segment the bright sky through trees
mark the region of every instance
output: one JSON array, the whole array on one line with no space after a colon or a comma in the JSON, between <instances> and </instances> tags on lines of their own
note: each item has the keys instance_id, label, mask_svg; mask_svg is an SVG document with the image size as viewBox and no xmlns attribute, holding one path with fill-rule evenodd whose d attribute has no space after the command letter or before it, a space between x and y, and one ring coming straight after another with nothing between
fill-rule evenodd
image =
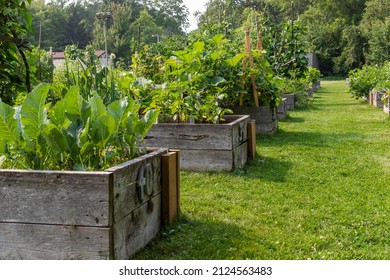
<instances>
[{"instance_id":1,"label":"bright sky through trees","mask_svg":"<svg viewBox=\"0 0 390 280\"><path fill-rule=\"evenodd\" d=\"M184 4L188 7L189 11L189 20L190 26L188 30L188 31L193 30L197 28L197 22L195 17L194 14L197 11L204 12L206 9L205 4L209 1L207 0L183 0Z\"/></svg>"}]
</instances>

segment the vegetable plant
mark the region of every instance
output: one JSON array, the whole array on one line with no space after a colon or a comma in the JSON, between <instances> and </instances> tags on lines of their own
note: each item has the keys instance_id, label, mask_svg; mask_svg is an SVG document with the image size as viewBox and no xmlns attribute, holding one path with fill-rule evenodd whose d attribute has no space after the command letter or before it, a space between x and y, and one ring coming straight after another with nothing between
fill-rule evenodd
<instances>
[{"instance_id":1,"label":"vegetable plant","mask_svg":"<svg viewBox=\"0 0 390 280\"><path fill-rule=\"evenodd\" d=\"M178 122L186 122L191 119L193 119L198 122L213 123L219 122L224 114L231 111L223 107L223 100L227 97L229 92L237 89L237 77L236 75L239 63L245 56L245 54L231 52L228 47L229 42L223 35L219 34L209 38L200 38L188 47L184 49L174 52L174 55L162 59L161 63L161 67L156 76L149 75L148 78L154 79L154 83L160 83L154 86L154 90L153 96L148 105L149 108L159 109L162 117L169 117ZM141 69L148 69L142 65L142 61L137 60L135 72Z\"/></svg>"},{"instance_id":2,"label":"vegetable plant","mask_svg":"<svg viewBox=\"0 0 390 280\"><path fill-rule=\"evenodd\" d=\"M142 139L157 119L157 112L153 110L149 111L140 119L138 113L141 106L128 97L114 101L106 106L100 96L95 93L86 99L81 94L80 88L76 86L70 87L63 99L59 101L53 106L46 102L51 85L42 83L35 88L32 92L28 94L21 105L15 108L0 101L0 166L10 168L37 169L54 169L99 170L104 169L113 164L133 158L140 153Z\"/></svg>"}]
</instances>

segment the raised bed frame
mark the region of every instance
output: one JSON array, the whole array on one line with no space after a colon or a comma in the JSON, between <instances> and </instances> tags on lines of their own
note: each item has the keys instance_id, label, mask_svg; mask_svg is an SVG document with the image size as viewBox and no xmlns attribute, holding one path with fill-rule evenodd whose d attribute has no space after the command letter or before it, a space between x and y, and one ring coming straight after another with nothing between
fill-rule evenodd
<instances>
[{"instance_id":1,"label":"raised bed frame","mask_svg":"<svg viewBox=\"0 0 390 280\"><path fill-rule=\"evenodd\" d=\"M145 138L146 145L149 147L167 147L180 150L181 168L186 170L207 171L228 171L237 168L241 168L245 166L248 158L248 128L249 116L244 115L225 115L224 118L227 122L218 124L200 124L178 123L159 123L154 125Z\"/></svg>"},{"instance_id":2,"label":"raised bed frame","mask_svg":"<svg viewBox=\"0 0 390 280\"><path fill-rule=\"evenodd\" d=\"M138 158L100 172L56 171L0 170L0 259L128 259L154 238L164 224L171 222L178 210L179 200L178 153L170 152L166 149L158 149ZM168 166L170 161L175 166Z\"/></svg>"}]
</instances>

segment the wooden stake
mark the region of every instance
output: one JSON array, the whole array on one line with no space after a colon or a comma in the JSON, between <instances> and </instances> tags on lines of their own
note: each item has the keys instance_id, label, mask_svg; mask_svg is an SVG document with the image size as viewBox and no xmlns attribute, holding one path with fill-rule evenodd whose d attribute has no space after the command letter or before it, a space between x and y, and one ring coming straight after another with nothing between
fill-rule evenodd
<instances>
[{"instance_id":1,"label":"wooden stake","mask_svg":"<svg viewBox=\"0 0 390 280\"><path fill-rule=\"evenodd\" d=\"M255 158L256 154L256 124L255 120L250 120L248 123L247 127L248 139L248 157L253 160Z\"/></svg>"},{"instance_id":2,"label":"wooden stake","mask_svg":"<svg viewBox=\"0 0 390 280\"><path fill-rule=\"evenodd\" d=\"M254 68L254 63L251 46L250 39L250 32L249 27L245 29L245 46L247 53L248 51L249 63L251 68ZM253 95L256 108L257 107L259 107L259 103L258 92L256 84L256 78L254 74L252 72L251 75L253 90Z\"/></svg>"}]
</instances>

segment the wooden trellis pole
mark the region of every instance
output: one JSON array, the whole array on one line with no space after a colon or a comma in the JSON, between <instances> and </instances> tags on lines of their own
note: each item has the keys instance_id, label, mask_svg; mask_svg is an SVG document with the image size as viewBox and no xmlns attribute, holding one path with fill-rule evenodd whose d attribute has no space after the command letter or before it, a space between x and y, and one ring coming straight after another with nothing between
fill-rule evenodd
<instances>
[{"instance_id":1,"label":"wooden trellis pole","mask_svg":"<svg viewBox=\"0 0 390 280\"><path fill-rule=\"evenodd\" d=\"M254 63L251 46L250 37L250 28L246 26L245 31L245 50L248 54L249 64L251 68L254 68ZM259 107L259 103L258 92L256 82L256 78L254 73L251 73L252 84L253 88L253 92L254 102L256 107ZM244 105L243 104L243 97L241 94L240 101L240 106ZM244 62L244 71L246 71L246 67L247 59L245 59Z\"/></svg>"}]
</instances>

